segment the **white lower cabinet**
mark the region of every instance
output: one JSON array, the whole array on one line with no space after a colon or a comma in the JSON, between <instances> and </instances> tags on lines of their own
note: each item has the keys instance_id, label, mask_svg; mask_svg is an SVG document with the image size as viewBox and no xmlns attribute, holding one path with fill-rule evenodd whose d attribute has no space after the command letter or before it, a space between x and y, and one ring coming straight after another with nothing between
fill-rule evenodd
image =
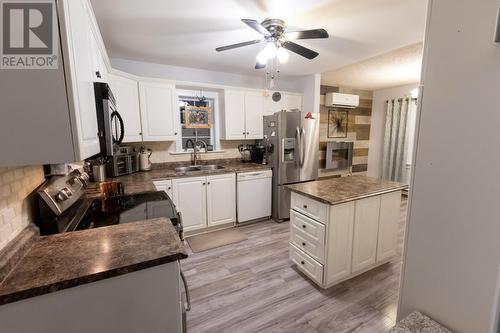
<instances>
[{"instance_id":1,"label":"white lower cabinet","mask_svg":"<svg viewBox=\"0 0 500 333\"><path fill-rule=\"evenodd\" d=\"M229 174L225 174L197 177L180 178L169 180L160 180L154 182L156 189L165 191L173 201L181 215L182 220L185 232L234 222L236 221L236 178L234 173Z\"/></svg>"},{"instance_id":2,"label":"white lower cabinet","mask_svg":"<svg viewBox=\"0 0 500 333\"><path fill-rule=\"evenodd\" d=\"M401 199L401 190L389 193L370 197L341 204L328 206L322 203L295 193L291 194L290 229L290 258L302 272L323 288L327 288L389 261L396 254L397 238Z\"/></svg>"},{"instance_id":3,"label":"white lower cabinet","mask_svg":"<svg viewBox=\"0 0 500 333\"><path fill-rule=\"evenodd\" d=\"M207 202L207 222L208 226L216 225L235 222L236 218L236 211L235 174L223 174L219 175L207 176L206 200Z\"/></svg>"},{"instance_id":4,"label":"white lower cabinet","mask_svg":"<svg viewBox=\"0 0 500 333\"><path fill-rule=\"evenodd\" d=\"M207 208L206 201L206 177L192 177L188 178L172 179L173 195L174 203L181 215L184 231L188 231L205 227L207 223L206 208Z\"/></svg>"},{"instance_id":5,"label":"white lower cabinet","mask_svg":"<svg viewBox=\"0 0 500 333\"><path fill-rule=\"evenodd\" d=\"M353 272L361 271L366 268L372 266L376 261L376 256L378 232L380 203L380 196L377 196L355 201L354 231L353 238L352 267Z\"/></svg>"},{"instance_id":6,"label":"white lower cabinet","mask_svg":"<svg viewBox=\"0 0 500 333\"><path fill-rule=\"evenodd\" d=\"M155 185L157 191L162 191L166 192L169 197L173 200L173 195L172 180L160 180L158 181L154 181L154 185Z\"/></svg>"},{"instance_id":7,"label":"white lower cabinet","mask_svg":"<svg viewBox=\"0 0 500 333\"><path fill-rule=\"evenodd\" d=\"M326 240L328 244L328 259L325 283L327 285L334 283L348 277L351 273L352 261L353 220L355 202L349 202L347 203L332 207L330 217L328 239Z\"/></svg>"},{"instance_id":8,"label":"white lower cabinet","mask_svg":"<svg viewBox=\"0 0 500 333\"><path fill-rule=\"evenodd\" d=\"M400 206L400 192L394 192L381 196L380 211L380 221L378 234L377 257L376 262L382 262L395 255L396 251L399 227L401 209Z\"/></svg>"}]
</instances>

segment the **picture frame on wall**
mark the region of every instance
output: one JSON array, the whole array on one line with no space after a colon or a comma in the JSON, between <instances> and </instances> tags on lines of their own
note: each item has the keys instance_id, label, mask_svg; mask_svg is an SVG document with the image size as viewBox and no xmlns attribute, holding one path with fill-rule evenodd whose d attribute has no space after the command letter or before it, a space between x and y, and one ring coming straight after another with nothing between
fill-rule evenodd
<instances>
[{"instance_id":1,"label":"picture frame on wall","mask_svg":"<svg viewBox=\"0 0 500 333\"><path fill-rule=\"evenodd\" d=\"M348 115L348 111L344 110L338 110L332 109L328 111L328 125L327 138L347 138Z\"/></svg>"},{"instance_id":2,"label":"picture frame on wall","mask_svg":"<svg viewBox=\"0 0 500 333\"><path fill-rule=\"evenodd\" d=\"M207 107L186 106L184 112L185 128L212 128L212 108Z\"/></svg>"}]
</instances>

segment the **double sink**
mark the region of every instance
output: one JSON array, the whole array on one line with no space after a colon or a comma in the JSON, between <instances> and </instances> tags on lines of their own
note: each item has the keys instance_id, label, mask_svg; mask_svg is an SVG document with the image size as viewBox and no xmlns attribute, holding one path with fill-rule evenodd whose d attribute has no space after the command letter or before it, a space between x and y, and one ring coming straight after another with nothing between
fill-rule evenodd
<instances>
[{"instance_id":1,"label":"double sink","mask_svg":"<svg viewBox=\"0 0 500 333\"><path fill-rule=\"evenodd\" d=\"M224 166L218 165L193 165L189 166L186 166L178 167L174 169L177 172L181 173L197 171L211 171L215 170L224 169Z\"/></svg>"}]
</instances>

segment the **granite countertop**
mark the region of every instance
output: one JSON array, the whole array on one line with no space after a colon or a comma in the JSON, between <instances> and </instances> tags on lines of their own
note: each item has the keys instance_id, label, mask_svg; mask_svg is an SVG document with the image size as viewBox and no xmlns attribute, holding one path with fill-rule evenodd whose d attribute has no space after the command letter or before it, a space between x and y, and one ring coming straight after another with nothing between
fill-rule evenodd
<instances>
[{"instance_id":1,"label":"granite countertop","mask_svg":"<svg viewBox=\"0 0 500 333\"><path fill-rule=\"evenodd\" d=\"M53 235L38 238L24 256L0 284L0 305L88 283L187 258L187 253L172 224L167 218L159 218L86 230Z\"/></svg>"},{"instance_id":2,"label":"granite countertop","mask_svg":"<svg viewBox=\"0 0 500 333\"><path fill-rule=\"evenodd\" d=\"M175 171L175 167L188 165L190 164L185 162L179 163L170 163L158 166L149 172L152 180L157 180L178 178L187 177L193 177L206 175L230 173L238 173L250 171L268 170L271 169L271 165L265 165L254 163L243 163L238 160L230 159L228 160L212 160L202 161L199 165L208 164L214 164L224 166L224 169L192 171L183 173Z\"/></svg>"},{"instance_id":3,"label":"granite countertop","mask_svg":"<svg viewBox=\"0 0 500 333\"><path fill-rule=\"evenodd\" d=\"M286 187L292 191L330 205L334 205L395 191L405 189L409 186L402 183L373 178L359 175L360 176L353 176L334 178L315 181L297 184L287 185Z\"/></svg>"},{"instance_id":4,"label":"granite countertop","mask_svg":"<svg viewBox=\"0 0 500 333\"><path fill-rule=\"evenodd\" d=\"M164 180L176 178L193 177L217 174L233 173L237 173L264 170L270 170L272 166L253 163L243 163L236 159L230 159L226 160L207 160L201 161L200 165L207 164L223 165L224 169L210 170L205 170L185 172L176 172L175 168L181 166L187 166L190 162L181 162L169 163L153 164L153 169L150 171L143 171L127 175L114 178L108 178L107 181L116 181L121 182L124 186L124 194L134 194L146 192L157 191L153 183L155 180ZM87 190L87 197L93 198L101 196L99 183L91 182Z\"/></svg>"},{"instance_id":5,"label":"granite countertop","mask_svg":"<svg viewBox=\"0 0 500 333\"><path fill-rule=\"evenodd\" d=\"M419 312L413 312L405 318L396 324L397 325L387 332L390 333L451 333L453 332L444 327L430 318L426 316Z\"/></svg>"}]
</instances>

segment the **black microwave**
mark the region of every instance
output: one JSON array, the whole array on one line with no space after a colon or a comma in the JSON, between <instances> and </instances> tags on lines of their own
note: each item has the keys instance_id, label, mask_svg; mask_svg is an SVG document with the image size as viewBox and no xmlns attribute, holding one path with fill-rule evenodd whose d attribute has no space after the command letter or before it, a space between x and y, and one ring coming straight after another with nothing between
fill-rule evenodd
<instances>
[{"instance_id":1,"label":"black microwave","mask_svg":"<svg viewBox=\"0 0 500 333\"><path fill-rule=\"evenodd\" d=\"M98 127L98 133L100 144L100 155L105 157L114 155L115 147L123 141L124 133L124 123L122 118L118 112L116 105L116 101L108 84L107 83L95 82L94 87Z\"/></svg>"}]
</instances>

